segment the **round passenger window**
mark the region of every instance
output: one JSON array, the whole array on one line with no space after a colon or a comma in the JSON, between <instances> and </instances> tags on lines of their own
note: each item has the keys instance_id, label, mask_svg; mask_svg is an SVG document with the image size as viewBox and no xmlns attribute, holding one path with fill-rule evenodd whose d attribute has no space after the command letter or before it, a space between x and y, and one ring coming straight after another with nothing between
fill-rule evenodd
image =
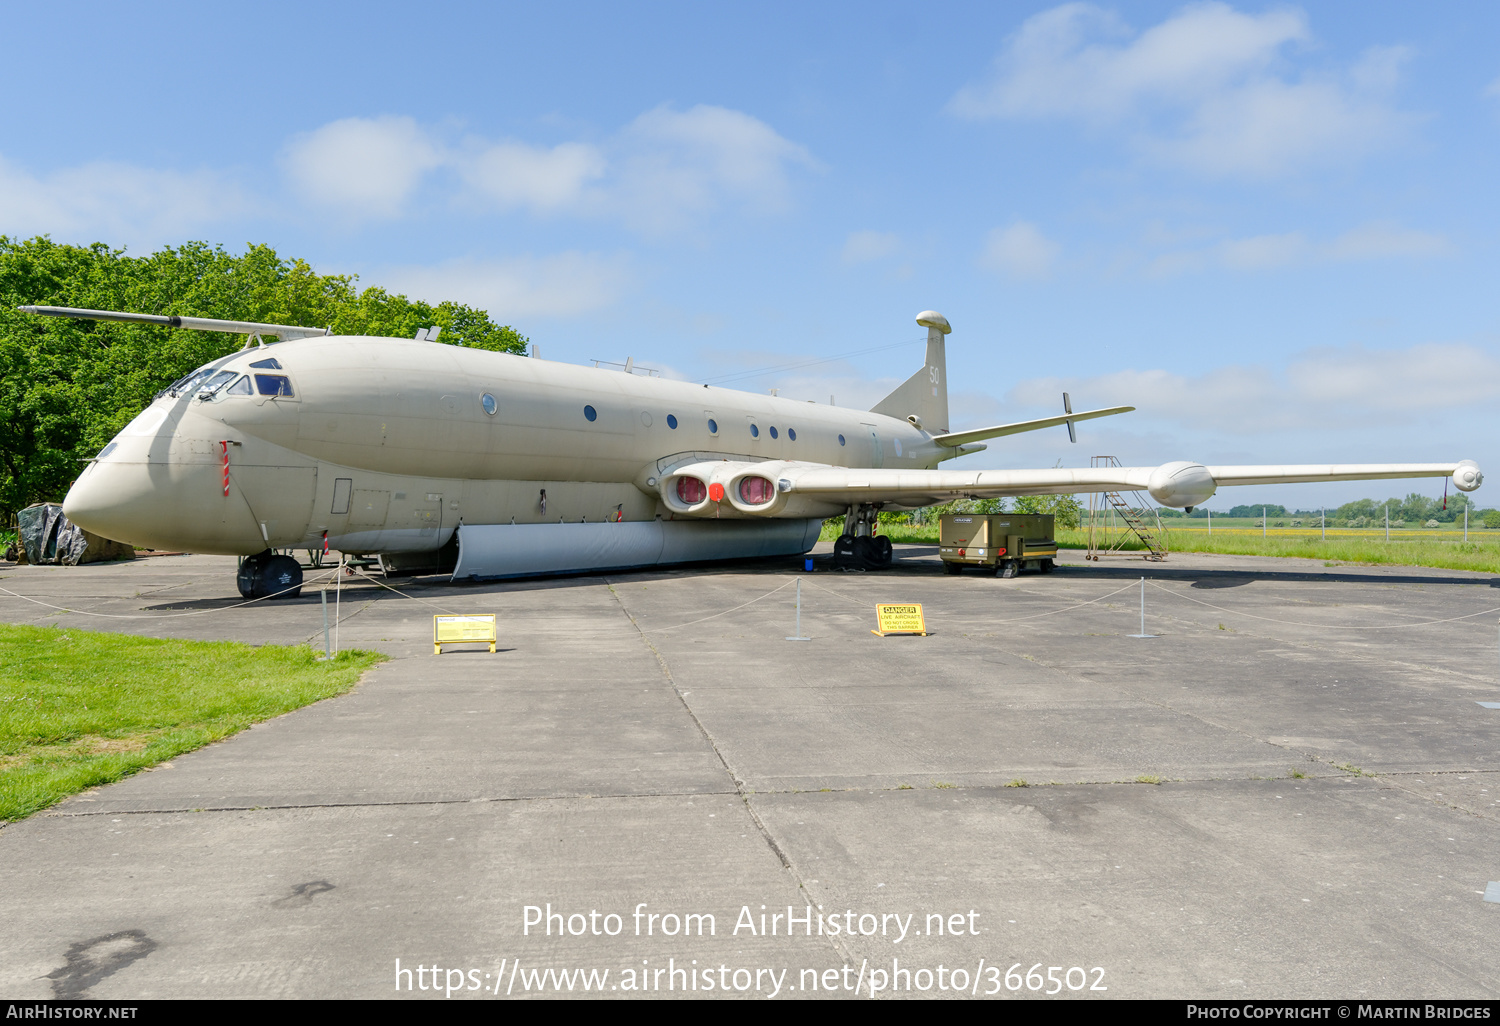
<instances>
[{"instance_id":1,"label":"round passenger window","mask_svg":"<svg viewBox=\"0 0 1500 1026\"><path fill-rule=\"evenodd\" d=\"M839 444L842 446L845 446L846 442L845 438L841 433L838 437Z\"/></svg>"},{"instance_id":2,"label":"round passenger window","mask_svg":"<svg viewBox=\"0 0 1500 1026\"><path fill-rule=\"evenodd\" d=\"M597 412L592 405L586 405L584 408L584 414L587 421L594 422L597 418Z\"/></svg>"},{"instance_id":3,"label":"round passenger window","mask_svg":"<svg viewBox=\"0 0 1500 1026\"><path fill-rule=\"evenodd\" d=\"M778 438L778 431L775 426L771 426L769 429L770 436L774 439Z\"/></svg>"},{"instance_id":4,"label":"round passenger window","mask_svg":"<svg viewBox=\"0 0 1500 1026\"><path fill-rule=\"evenodd\" d=\"M497 413L498 405L495 398L492 394L486 393L481 396L481 403L484 410L487 414L493 416Z\"/></svg>"},{"instance_id":5,"label":"round passenger window","mask_svg":"<svg viewBox=\"0 0 1500 1026\"><path fill-rule=\"evenodd\" d=\"M753 438L758 438L759 434L758 426L752 423L750 426L750 432Z\"/></svg>"},{"instance_id":6,"label":"round passenger window","mask_svg":"<svg viewBox=\"0 0 1500 1026\"><path fill-rule=\"evenodd\" d=\"M789 428L787 433L790 441L796 441L796 434L795 429Z\"/></svg>"},{"instance_id":7,"label":"round passenger window","mask_svg":"<svg viewBox=\"0 0 1500 1026\"><path fill-rule=\"evenodd\" d=\"M707 422L707 424L710 434L716 435L718 432L718 426L716 420L710 418Z\"/></svg>"},{"instance_id":8,"label":"round passenger window","mask_svg":"<svg viewBox=\"0 0 1500 1026\"><path fill-rule=\"evenodd\" d=\"M678 426L677 418L672 414L667 415L667 424L669 428L675 430Z\"/></svg>"}]
</instances>

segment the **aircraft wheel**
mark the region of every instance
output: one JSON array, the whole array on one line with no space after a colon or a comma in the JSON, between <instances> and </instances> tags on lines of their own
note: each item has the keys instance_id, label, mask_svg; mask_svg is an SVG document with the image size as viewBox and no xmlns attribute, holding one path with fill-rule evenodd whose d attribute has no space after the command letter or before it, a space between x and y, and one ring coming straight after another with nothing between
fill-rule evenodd
<instances>
[{"instance_id":1,"label":"aircraft wheel","mask_svg":"<svg viewBox=\"0 0 1500 1026\"><path fill-rule=\"evenodd\" d=\"M299 597L303 576L300 564L292 557L285 555L276 555L267 561L259 577L262 590L261 595L273 599L287 599Z\"/></svg>"},{"instance_id":2,"label":"aircraft wheel","mask_svg":"<svg viewBox=\"0 0 1500 1026\"><path fill-rule=\"evenodd\" d=\"M841 535L835 542L833 552L834 565L842 567L858 562L855 543L858 539L851 535Z\"/></svg>"},{"instance_id":3,"label":"aircraft wheel","mask_svg":"<svg viewBox=\"0 0 1500 1026\"><path fill-rule=\"evenodd\" d=\"M858 565L868 568L878 566L878 554L874 539L867 536L861 536L852 539L852 555L854 560Z\"/></svg>"},{"instance_id":4,"label":"aircraft wheel","mask_svg":"<svg viewBox=\"0 0 1500 1026\"><path fill-rule=\"evenodd\" d=\"M241 560L237 573L237 587L241 596L246 599L257 598L256 583L259 575L269 555L269 549L265 552L245 557Z\"/></svg>"},{"instance_id":5,"label":"aircraft wheel","mask_svg":"<svg viewBox=\"0 0 1500 1026\"><path fill-rule=\"evenodd\" d=\"M963 569L963 564L955 562L945 562L943 564L945 573L949 575L960 575Z\"/></svg>"},{"instance_id":6,"label":"aircraft wheel","mask_svg":"<svg viewBox=\"0 0 1500 1026\"><path fill-rule=\"evenodd\" d=\"M888 537L881 535L872 539L876 565L880 567L889 567L893 561L893 546Z\"/></svg>"},{"instance_id":7,"label":"aircraft wheel","mask_svg":"<svg viewBox=\"0 0 1500 1026\"><path fill-rule=\"evenodd\" d=\"M294 598L299 595L303 578L301 567L294 558L284 555L274 555L268 551L248 557L242 561L237 577L237 584L240 594L246 599L269 598Z\"/></svg>"}]
</instances>

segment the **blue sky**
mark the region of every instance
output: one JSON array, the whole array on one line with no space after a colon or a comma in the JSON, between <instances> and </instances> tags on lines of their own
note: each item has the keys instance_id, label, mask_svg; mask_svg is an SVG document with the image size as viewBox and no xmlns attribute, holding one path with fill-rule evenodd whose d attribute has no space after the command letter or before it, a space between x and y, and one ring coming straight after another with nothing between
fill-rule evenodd
<instances>
[{"instance_id":1,"label":"blue sky","mask_svg":"<svg viewBox=\"0 0 1500 1026\"><path fill-rule=\"evenodd\" d=\"M127 246L133 253L197 238L239 249L248 241L423 298L469 301L531 337L549 360L625 359L695 381L911 341L909 346L733 382L736 387L868 407L920 364L916 312L933 307L948 315L955 428L1050 414L1069 390L1077 407L1133 403L1139 413L1083 426L1076 447L1058 430L997 441L965 465L1080 465L1105 452L1133 464L1476 459L1499 474L1500 325L1495 188L1500 172L1500 8L1492 4L918 4L363 5L6 5L8 97L0 107L0 233ZM1226 490L1213 504L1263 500L1309 505L1409 490L1398 484Z\"/></svg>"}]
</instances>

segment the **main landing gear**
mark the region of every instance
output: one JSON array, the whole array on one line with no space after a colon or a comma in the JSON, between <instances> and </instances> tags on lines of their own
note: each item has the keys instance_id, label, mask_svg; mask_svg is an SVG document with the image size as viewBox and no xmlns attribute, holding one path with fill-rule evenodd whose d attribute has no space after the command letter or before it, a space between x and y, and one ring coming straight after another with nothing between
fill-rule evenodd
<instances>
[{"instance_id":1,"label":"main landing gear","mask_svg":"<svg viewBox=\"0 0 1500 1026\"><path fill-rule=\"evenodd\" d=\"M237 576L237 583L240 594L247 599L289 599L299 596L303 578L302 569L297 560L289 556L276 554L269 549L260 553L246 557L241 561Z\"/></svg>"},{"instance_id":2,"label":"main landing gear","mask_svg":"<svg viewBox=\"0 0 1500 1026\"><path fill-rule=\"evenodd\" d=\"M873 506L850 507L845 519L844 532L835 542L833 556L834 565L842 568L865 569L881 569L889 567L893 561L893 546L887 537L872 534L877 512Z\"/></svg>"}]
</instances>

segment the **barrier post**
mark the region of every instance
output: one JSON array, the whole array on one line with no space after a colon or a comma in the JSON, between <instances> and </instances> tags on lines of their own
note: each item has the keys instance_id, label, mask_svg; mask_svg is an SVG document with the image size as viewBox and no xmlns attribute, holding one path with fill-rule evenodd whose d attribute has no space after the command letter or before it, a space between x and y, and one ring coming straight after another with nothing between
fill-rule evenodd
<instances>
[{"instance_id":1,"label":"barrier post","mask_svg":"<svg viewBox=\"0 0 1500 1026\"><path fill-rule=\"evenodd\" d=\"M1144 588L1145 580L1143 576L1140 580L1140 632L1135 635L1129 635L1128 637L1143 639L1155 638L1156 636L1145 633L1144 620Z\"/></svg>"},{"instance_id":2,"label":"barrier post","mask_svg":"<svg viewBox=\"0 0 1500 1026\"><path fill-rule=\"evenodd\" d=\"M784 640L793 641L810 641L811 639L801 635L800 620L800 605L801 583L800 577L796 579L796 619L795 636L788 636Z\"/></svg>"},{"instance_id":3,"label":"barrier post","mask_svg":"<svg viewBox=\"0 0 1500 1026\"><path fill-rule=\"evenodd\" d=\"M323 631L325 638L325 660L331 659L330 635L329 631L328 608L325 585L321 592L323 623Z\"/></svg>"}]
</instances>

